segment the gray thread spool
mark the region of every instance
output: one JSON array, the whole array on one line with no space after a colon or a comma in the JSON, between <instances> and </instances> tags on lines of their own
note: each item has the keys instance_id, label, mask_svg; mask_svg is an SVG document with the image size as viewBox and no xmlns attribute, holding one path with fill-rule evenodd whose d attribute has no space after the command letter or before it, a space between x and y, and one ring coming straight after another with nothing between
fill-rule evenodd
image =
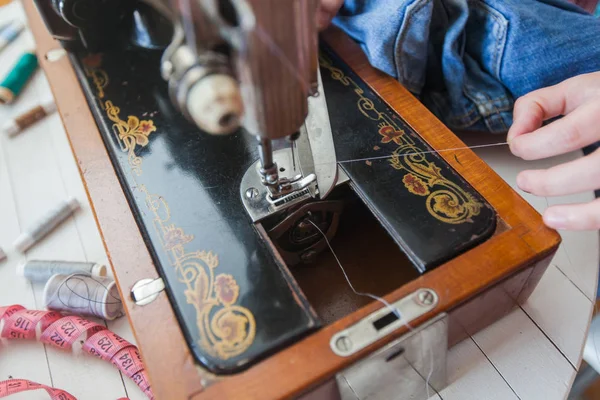
<instances>
[{"instance_id":1,"label":"gray thread spool","mask_svg":"<svg viewBox=\"0 0 600 400\"><path fill-rule=\"evenodd\" d=\"M107 273L107 267L101 264L90 262L75 262L50 260L46 261L38 260L29 260L17 266L16 272L18 276L22 276L32 282L39 283L45 283L54 275L58 274L69 275L78 273L91 276L104 277Z\"/></svg>"},{"instance_id":2,"label":"gray thread spool","mask_svg":"<svg viewBox=\"0 0 600 400\"><path fill-rule=\"evenodd\" d=\"M14 245L20 252L24 253L35 244L49 233L61 223L73 214L79 207L79 202L74 198L70 198L50 210L17 238L14 243Z\"/></svg>"},{"instance_id":3,"label":"gray thread spool","mask_svg":"<svg viewBox=\"0 0 600 400\"><path fill-rule=\"evenodd\" d=\"M45 306L49 309L78 315L93 316L108 320L113 320L123 315L123 309L116 284L112 279L105 277L93 277L82 274L78 274L64 275L58 274L52 276L45 286L43 295Z\"/></svg>"}]
</instances>

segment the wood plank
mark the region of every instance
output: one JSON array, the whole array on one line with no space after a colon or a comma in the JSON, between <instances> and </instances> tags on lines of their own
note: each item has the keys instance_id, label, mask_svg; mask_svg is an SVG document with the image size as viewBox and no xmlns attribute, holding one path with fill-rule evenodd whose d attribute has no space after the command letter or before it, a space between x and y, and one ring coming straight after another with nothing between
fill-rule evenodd
<instances>
[{"instance_id":1,"label":"wood plank","mask_svg":"<svg viewBox=\"0 0 600 400\"><path fill-rule=\"evenodd\" d=\"M52 148L51 137L48 133L48 125L52 120L48 119L30 128L27 133L19 136L7 143L7 161L11 167L11 173L18 216L21 222L21 228L29 226L50 208L72 194L67 192L55 160L55 154ZM91 398L97 391L98 384L104 388L104 394L109 398L117 398L125 394L119 372L109 364L89 356L79 356L80 350L76 345L73 355L48 347L47 352L54 384L81 398ZM27 259L41 259L79 261L86 260L79 238L77 228L72 217L27 253ZM36 309L43 309L44 305L42 297L43 285L33 285L36 301ZM35 98L39 98L41 93L37 90L32 100L27 92L20 101L28 101L30 105L35 104ZM64 149L58 156L70 156ZM44 78L41 74L36 77L36 81ZM85 204L86 198L78 199ZM76 356L77 362L73 363Z\"/></svg>"},{"instance_id":2,"label":"wood plank","mask_svg":"<svg viewBox=\"0 0 600 400\"><path fill-rule=\"evenodd\" d=\"M482 351L478 348L473 340L469 338L456 345L449 351L448 356L447 369L448 387L441 391L440 395L443 400L509 400L518 398L507 383L488 360Z\"/></svg>"},{"instance_id":3,"label":"wood plank","mask_svg":"<svg viewBox=\"0 0 600 400\"><path fill-rule=\"evenodd\" d=\"M16 206L11 185L11 179L6 161L7 150L4 136L0 138L0 218L2 222L0 230L0 244L8 256L7 260L0 262L0 305L20 304L29 308L35 308L35 302L31 285L23 280L16 280L15 271L16 266L22 261L23 257L10 250L9 244L20 234L20 228L16 210ZM25 378L48 385L52 384L50 373L47 362L44 346L38 342L27 342L0 340L0 381L10 377L19 378ZM0 108L0 121L8 115L8 110ZM21 399L34 399L35 394L31 393Z\"/></svg>"},{"instance_id":4,"label":"wood plank","mask_svg":"<svg viewBox=\"0 0 600 400\"><path fill-rule=\"evenodd\" d=\"M560 231L563 242L553 262L585 295L591 301L595 301L596 297L598 284L599 242L598 231L579 232L569 231ZM552 197L547 198L547 206L561 204L583 203L591 201L595 198L592 192L585 193L568 196Z\"/></svg>"},{"instance_id":5,"label":"wood plank","mask_svg":"<svg viewBox=\"0 0 600 400\"><path fill-rule=\"evenodd\" d=\"M23 261L24 257L14 253L10 247L12 242L19 234L21 230L12 185L9 166L6 160L8 151L6 138L1 134L0 143L0 245L9 257L4 261L0 262L0 305L20 304L26 307L35 308L35 301L31 286L28 282L21 280L15 280L15 269L18 264ZM0 381L10 377L30 379L40 383L51 385L52 381L46 358L44 346L38 342L27 342L0 340ZM21 53L20 47L30 38L23 36L0 54L0 76L4 76ZM6 21L20 17L19 10L16 4L12 4L1 9L0 16L0 25ZM23 108L23 104L12 107L0 107L0 121L4 121L11 116L15 109ZM21 399L39 399L39 394L29 393L21 395Z\"/></svg>"},{"instance_id":6,"label":"wood plank","mask_svg":"<svg viewBox=\"0 0 600 400\"><path fill-rule=\"evenodd\" d=\"M551 198L538 197L522 191L517 187L516 178L519 172L528 169L546 169L556 165L574 160L582 156L582 152L578 151L542 160L526 161L512 155L507 147L492 147L475 149L476 154L491 166L511 187L539 212L543 213L549 205L591 201L594 197L593 192ZM585 295L588 299L592 300L596 298L596 289L598 282L598 235L594 232L560 232L563 241L552 263L558 267ZM493 143L499 143L505 140L505 136L501 135L469 134L462 134L461 137L467 145L472 146Z\"/></svg>"},{"instance_id":7,"label":"wood plank","mask_svg":"<svg viewBox=\"0 0 600 400\"><path fill-rule=\"evenodd\" d=\"M589 327L592 312L593 304L556 266L551 265L531 296L523 306L524 311L544 332L575 368L579 365L582 355L582 345L585 341Z\"/></svg>"},{"instance_id":8,"label":"wood plank","mask_svg":"<svg viewBox=\"0 0 600 400\"><path fill-rule=\"evenodd\" d=\"M563 242L552 262L553 265L546 274L524 308L527 313L574 366L578 366L581 361L582 348L589 326L593 305L590 299L595 298L596 288L598 281L598 232L561 232ZM516 175L524 169L543 169L581 157L581 152L574 152L544 160L530 161L521 160L511 155L507 146L476 149L477 154L488 163L539 212L543 213L549 205L590 201L594 197L592 192L575 195L552 198L539 197L520 191L516 186ZM472 139L467 142L471 145L500 141L488 138Z\"/></svg>"},{"instance_id":9,"label":"wood plank","mask_svg":"<svg viewBox=\"0 0 600 400\"><path fill-rule=\"evenodd\" d=\"M521 309L517 309L503 319L493 325L473 336L473 340L482 350L520 399L553 399L562 398L567 394L576 371L568 361L544 335L525 313ZM568 320L562 322L568 325Z\"/></svg>"},{"instance_id":10,"label":"wood plank","mask_svg":"<svg viewBox=\"0 0 600 400\"><path fill-rule=\"evenodd\" d=\"M73 218L80 239L84 260L101 263L107 266L110 276L112 271L88 200L75 160L72 153L60 118L56 115L48 124L48 132L51 137L53 152L67 192L81 200L85 205ZM128 319L124 317L107 323L107 327L111 330L130 342L136 344ZM124 376L123 380L130 400L145 399L145 395L131 379ZM50 94L50 88L45 80L44 85Z\"/></svg>"},{"instance_id":11,"label":"wood plank","mask_svg":"<svg viewBox=\"0 0 600 400\"><path fill-rule=\"evenodd\" d=\"M71 166L71 174L64 174L59 165L73 159L69 146L59 142L57 147L53 142L57 135L65 135L58 115L53 115L11 140L3 139L4 159L9 167L15 205L13 214L20 220L20 230L24 229L49 208L69 195L74 195L82 202L83 208L76 218L71 218L27 254L27 258L72 260L76 261L87 260L78 225L93 227L94 223L80 179L80 190L72 190L75 184L72 176L79 177L75 164ZM99 398L98 387L102 387L102 397L117 398L126 394L120 374L112 365L87 355L80 356L81 348L76 345L73 353L63 352L53 348L47 348L48 363L41 344L31 343L41 348L44 361L28 359L30 371L32 365L49 367L54 385L65 389L79 398ZM40 99L52 98L51 92L42 72L38 72L16 103L4 109L6 115L14 116L36 105ZM40 309L44 307L41 296L43 285L34 285L32 294L30 283L15 276L14 265L2 270L8 274L4 282L15 288L26 285L33 300L24 306ZM11 51L21 53L28 43L32 43L30 34L25 34ZM8 10L24 19L19 3L13 3ZM101 243L96 229L95 236L89 234L89 239ZM28 373L25 377L44 383L50 382L31 377ZM11 257L11 264L25 257ZM135 394L135 389L133 398L145 398L141 393ZM31 393L32 398L39 398L40 394ZM9 244L17 235L13 234ZM44 367L33 370L44 371ZM106 257L99 252L98 257ZM11 66L9 62L1 64Z\"/></svg>"}]
</instances>

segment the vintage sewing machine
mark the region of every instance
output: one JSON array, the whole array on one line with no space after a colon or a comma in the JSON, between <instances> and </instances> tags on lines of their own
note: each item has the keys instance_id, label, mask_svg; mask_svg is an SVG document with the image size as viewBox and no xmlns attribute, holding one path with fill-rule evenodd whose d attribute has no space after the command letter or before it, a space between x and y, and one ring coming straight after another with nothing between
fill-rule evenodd
<instances>
[{"instance_id":1,"label":"vintage sewing machine","mask_svg":"<svg viewBox=\"0 0 600 400\"><path fill-rule=\"evenodd\" d=\"M469 149L438 154L433 150L464 145L397 82L370 67L359 46L335 27L318 36L314 20L318 0L131 0L36 0L35 5L25 2L43 66L51 84L109 255L157 399L324 399L425 398L427 376L432 392L444 388L446 351L450 346L497 320L530 295L560 243L559 235L545 228L539 215ZM329 240L356 291L383 296L401 316L371 298L355 294L328 248ZM68 57L55 57L60 45L68 50Z\"/></svg>"}]
</instances>

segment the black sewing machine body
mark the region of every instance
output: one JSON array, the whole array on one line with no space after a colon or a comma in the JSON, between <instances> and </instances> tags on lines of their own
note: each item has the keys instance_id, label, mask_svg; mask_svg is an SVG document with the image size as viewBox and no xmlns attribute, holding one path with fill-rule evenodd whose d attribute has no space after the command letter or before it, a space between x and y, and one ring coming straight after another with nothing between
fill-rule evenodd
<instances>
[{"instance_id":1,"label":"black sewing machine body","mask_svg":"<svg viewBox=\"0 0 600 400\"><path fill-rule=\"evenodd\" d=\"M409 274L413 279L490 238L496 227L496 214L490 205L421 139L419 135L326 46L322 46L320 63L339 167L348 179L324 200L298 204L255 225L249 218L240 195L241 179L258 157L254 139L242 131L224 138L206 135L180 115L170 102L166 84L160 76L160 58L169 30L146 8L133 23L125 21L133 2L96 1L105 19L77 28L62 19L77 18L67 13L59 17L47 1L37 1L51 31L70 49L70 57L146 243L165 282L168 295L194 357L206 369L219 375L239 372L321 327L323 315L297 281L310 279L310 265L327 246L308 218L332 239L337 230L350 229L358 235L366 214L386 231L390 246L397 246L408 259L388 260L399 268L415 267ZM363 265L375 275L379 265ZM344 242L333 240L333 247L344 246ZM69 1L58 1L66 11ZM357 209L364 217L354 217Z\"/></svg>"}]
</instances>

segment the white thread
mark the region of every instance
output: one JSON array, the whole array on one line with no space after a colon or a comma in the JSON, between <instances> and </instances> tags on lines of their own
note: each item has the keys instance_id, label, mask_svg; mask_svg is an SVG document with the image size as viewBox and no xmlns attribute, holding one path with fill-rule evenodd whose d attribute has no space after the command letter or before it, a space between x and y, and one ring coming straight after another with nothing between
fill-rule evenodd
<instances>
[{"instance_id":1,"label":"white thread","mask_svg":"<svg viewBox=\"0 0 600 400\"><path fill-rule=\"evenodd\" d=\"M438 153L452 151L480 148L508 145L508 142L503 142L501 143L497 143L481 145L452 148L419 152L394 154L390 155L370 157L354 159L344 160L337 160L336 163L340 164L356 162L376 160L390 159L395 157L402 156L412 156L425 154ZM313 165L325 165L331 163L316 163Z\"/></svg>"},{"instance_id":2,"label":"white thread","mask_svg":"<svg viewBox=\"0 0 600 400\"><path fill-rule=\"evenodd\" d=\"M415 332L414 328L402 318L399 310L391 305L385 299L370 293L359 292L355 289L339 259L327 237L324 233L312 220L308 219L308 220L320 233L323 237L342 272L349 286L356 295L369 297L384 304L387 308L391 310L411 333ZM434 371L433 351L429 348L430 369L425 382L427 399L430 398L429 384ZM424 357L426 351L424 337L421 335L422 356Z\"/></svg>"},{"instance_id":3,"label":"white thread","mask_svg":"<svg viewBox=\"0 0 600 400\"><path fill-rule=\"evenodd\" d=\"M380 302L386 306L391 312L397 316L399 320L403 320L402 319L400 312L397 308L388 303L385 299L370 293L359 292L355 289L350 280L337 255L333 249L327 237L322 231L312 220L308 219L309 222L320 232L327 244L332 254L336 260L348 284L354 293L359 296L368 297L372 299Z\"/></svg>"},{"instance_id":4,"label":"white thread","mask_svg":"<svg viewBox=\"0 0 600 400\"><path fill-rule=\"evenodd\" d=\"M123 315L122 303L119 296L116 284L112 279L104 277L95 277L84 274L75 273L68 275L56 275L52 276L45 286L43 295L46 308L70 313L78 315L93 316L108 320L112 320Z\"/></svg>"},{"instance_id":5,"label":"white thread","mask_svg":"<svg viewBox=\"0 0 600 400\"><path fill-rule=\"evenodd\" d=\"M429 391L430 386L429 383L433 374L434 370L433 351L430 347L429 349L430 367L430 368L429 372L427 376L425 384L426 386L426 391L427 399L431 398L430 397L430 389ZM425 345L424 340L422 335L421 339L422 343L422 349L425 349Z\"/></svg>"}]
</instances>

